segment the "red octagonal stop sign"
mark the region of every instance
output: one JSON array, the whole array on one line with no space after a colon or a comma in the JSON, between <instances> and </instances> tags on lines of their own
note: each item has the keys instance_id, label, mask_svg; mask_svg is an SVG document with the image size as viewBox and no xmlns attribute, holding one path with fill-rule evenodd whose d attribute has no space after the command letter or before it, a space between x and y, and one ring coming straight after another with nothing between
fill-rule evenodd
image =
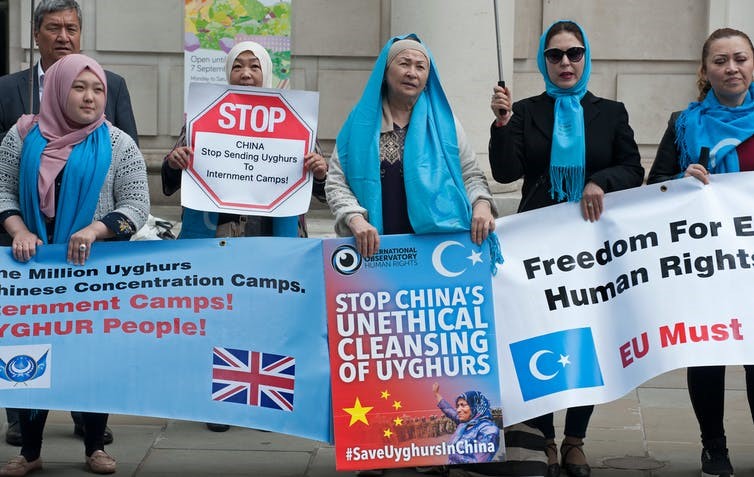
<instances>
[{"instance_id":1,"label":"red octagonal stop sign","mask_svg":"<svg viewBox=\"0 0 754 477\"><path fill-rule=\"evenodd\" d=\"M251 91L227 90L189 122L189 132L194 152L194 158L186 172L194 179L218 207L268 212L273 210L290 197L308 181L302 157L311 149L315 133L279 91ZM255 186L262 191L252 202L240 200L237 192L247 191ZM236 190L225 191L227 183L236 184ZM222 190L216 186L221 181L225 181ZM204 165L201 169L195 166L199 162Z\"/></svg>"}]
</instances>

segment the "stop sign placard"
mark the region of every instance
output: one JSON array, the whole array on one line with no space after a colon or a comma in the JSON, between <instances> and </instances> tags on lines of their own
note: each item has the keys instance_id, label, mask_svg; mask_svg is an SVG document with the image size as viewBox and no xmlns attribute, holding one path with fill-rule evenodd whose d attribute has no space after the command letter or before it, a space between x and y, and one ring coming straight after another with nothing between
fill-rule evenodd
<instances>
[{"instance_id":1,"label":"stop sign placard","mask_svg":"<svg viewBox=\"0 0 754 477\"><path fill-rule=\"evenodd\" d=\"M188 180L183 183L182 202L185 206L202 210L264 215L294 215L307 212L311 192L311 178L304 166L303 156L312 150L316 135L316 110L318 95L312 92L277 90L247 87L232 87L204 84L191 84L190 97L204 97L193 107L189 103L190 118L186 137L195 154L184 174Z\"/></svg>"}]
</instances>

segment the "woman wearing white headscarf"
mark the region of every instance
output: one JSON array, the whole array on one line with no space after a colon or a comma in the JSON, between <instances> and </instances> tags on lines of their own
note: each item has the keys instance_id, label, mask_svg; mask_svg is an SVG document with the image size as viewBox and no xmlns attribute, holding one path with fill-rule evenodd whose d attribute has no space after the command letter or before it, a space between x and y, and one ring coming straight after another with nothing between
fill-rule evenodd
<instances>
[{"instance_id":1,"label":"woman wearing white headscarf","mask_svg":"<svg viewBox=\"0 0 754 477\"><path fill-rule=\"evenodd\" d=\"M267 217L226 214L206 213L185 208L183 214L183 224L180 238L201 238L251 236L307 236L303 220L298 217ZM227 55L225 67L228 85L272 88L272 62L269 54L263 46L255 42L245 41L235 45ZM182 170L188 167L193 152L186 144L186 129L185 124L175 145L165 157L162 167L162 181L164 194L169 196L180 189ZM327 161L317 152L311 152L304 157L304 165L314 176L314 195L320 200L324 201L324 182L327 172Z\"/></svg>"}]
</instances>

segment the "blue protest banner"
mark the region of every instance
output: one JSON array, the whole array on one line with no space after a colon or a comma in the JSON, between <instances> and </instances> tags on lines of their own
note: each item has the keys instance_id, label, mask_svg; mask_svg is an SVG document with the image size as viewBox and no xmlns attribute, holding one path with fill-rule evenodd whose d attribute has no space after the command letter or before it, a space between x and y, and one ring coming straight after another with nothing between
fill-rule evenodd
<instances>
[{"instance_id":1,"label":"blue protest banner","mask_svg":"<svg viewBox=\"0 0 754 477\"><path fill-rule=\"evenodd\" d=\"M321 241L279 238L243 238L94 244L90 259L84 267L65 263L66 245L44 245L29 263L15 262L8 249L0 252L0 401L6 407L78 410L154 416L241 425L332 442L324 285Z\"/></svg>"}]
</instances>

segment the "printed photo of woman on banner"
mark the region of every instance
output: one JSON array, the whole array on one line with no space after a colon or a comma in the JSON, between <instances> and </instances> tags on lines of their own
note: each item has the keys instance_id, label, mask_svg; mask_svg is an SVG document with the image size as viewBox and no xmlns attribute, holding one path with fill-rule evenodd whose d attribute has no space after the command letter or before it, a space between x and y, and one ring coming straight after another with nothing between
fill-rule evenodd
<instances>
[{"instance_id":1,"label":"printed photo of woman on banner","mask_svg":"<svg viewBox=\"0 0 754 477\"><path fill-rule=\"evenodd\" d=\"M434 383L432 387L438 406L449 420L458 425L449 442L450 446L455 446L456 450L449 455L448 464L458 464L487 462L494 459L496 451L499 446L500 428L502 424L502 413L497 408L498 425L494 420L489 401L481 392L472 390L461 393L455 398L455 407L445 400L440 393L440 387L438 383Z\"/></svg>"}]
</instances>

